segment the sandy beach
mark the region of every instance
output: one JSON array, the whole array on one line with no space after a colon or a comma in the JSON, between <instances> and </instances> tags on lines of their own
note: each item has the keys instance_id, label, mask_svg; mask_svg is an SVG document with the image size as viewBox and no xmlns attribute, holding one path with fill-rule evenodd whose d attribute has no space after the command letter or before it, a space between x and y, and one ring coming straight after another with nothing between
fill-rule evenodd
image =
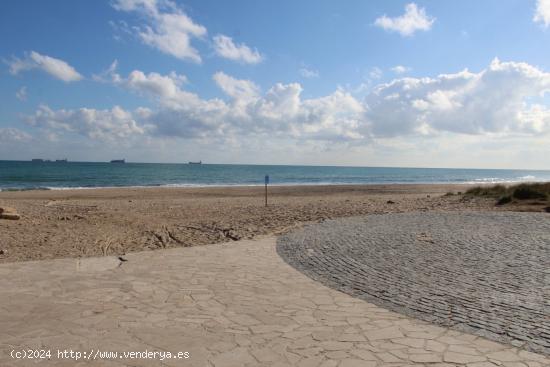
<instances>
[{"instance_id":1,"label":"sandy beach","mask_svg":"<svg viewBox=\"0 0 550 367\"><path fill-rule=\"evenodd\" d=\"M269 187L269 206L264 207L264 187L172 188L134 188L0 192L0 206L14 207L21 216L20 221L0 220L0 262L5 262L105 255L123 255L129 252L191 246L253 238L264 235L278 234L306 223L322 221L328 219L361 215L421 211L495 210L494 201L489 199L466 198L461 195L444 195L449 192L457 193L467 190L467 185L410 185L289 186Z\"/></svg>"}]
</instances>

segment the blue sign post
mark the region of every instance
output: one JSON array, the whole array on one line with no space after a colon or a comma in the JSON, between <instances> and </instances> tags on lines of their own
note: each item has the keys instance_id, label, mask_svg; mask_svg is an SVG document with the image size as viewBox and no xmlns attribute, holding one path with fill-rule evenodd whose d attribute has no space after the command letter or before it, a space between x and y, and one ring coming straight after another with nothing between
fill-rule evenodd
<instances>
[{"instance_id":1,"label":"blue sign post","mask_svg":"<svg viewBox=\"0 0 550 367\"><path fill-rule=\"evenodd\" d=\"M267 188L269 181L269 175L265 175L265 206L267 207L268 204L267 199Z\"/></svg>"}]
</instances>

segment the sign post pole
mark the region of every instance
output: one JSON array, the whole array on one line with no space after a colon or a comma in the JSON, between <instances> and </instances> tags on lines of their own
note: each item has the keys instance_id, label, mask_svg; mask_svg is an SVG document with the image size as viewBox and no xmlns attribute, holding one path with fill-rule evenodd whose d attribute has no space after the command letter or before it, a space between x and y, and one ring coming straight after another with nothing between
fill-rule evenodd
<instances>
[{"instance_id":1,"label":"sign post pole","mask_svg":"<svg viewBox=\"0 0 550 367\"><path fill-rule=\"evenodd\" d=\"M269 175L265 175L265 205L267 208L268 204L267 193L267 188L269 181Z\"/></svg>"}]
</instances>

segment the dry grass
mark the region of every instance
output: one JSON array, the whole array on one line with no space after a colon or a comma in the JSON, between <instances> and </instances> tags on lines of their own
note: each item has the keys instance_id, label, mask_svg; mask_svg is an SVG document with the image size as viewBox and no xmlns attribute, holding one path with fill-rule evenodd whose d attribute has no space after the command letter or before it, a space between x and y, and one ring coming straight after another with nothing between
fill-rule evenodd
<instances>
[{"instance_id":1,"label":"dry grass","mask_svg":"<svg viewBox=\"0 0 550 367\"><path fill-rule=\"evenodd\" d=\"M550 198L550 182L548 183L526 183L508 186L501 185L487 186L480 186L472 188L466 191L466 195L493 198L497 199L496 205L515 204L524 204L526 203L539 205L543 204L547 204Z\"/></svg>"}]
</instances>

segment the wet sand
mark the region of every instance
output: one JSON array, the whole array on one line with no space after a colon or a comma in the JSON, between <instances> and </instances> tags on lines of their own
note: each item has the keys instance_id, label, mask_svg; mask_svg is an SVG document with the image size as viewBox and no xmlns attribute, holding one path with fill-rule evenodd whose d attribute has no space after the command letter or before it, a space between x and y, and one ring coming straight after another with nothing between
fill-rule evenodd
<instances>
[{"instance_id":1,"label":"wet sand","mask_svg":"<svg viewBox=\"0 0 550 367\"><path fill-rule=\"evenodd\" d=\"M172 188L133 188L0 192L0 206L14 207L21 216L20 221L0 220L0 262L108 255L123 255L129 252L167 248L192 246L243 239L249 239L264 235L278 234L305 223L322 221L327 219L370 214L421 211L494 210L494 200L445 194L466 191L467 185L412 185L273 186L269 188L269 206L264 206L264 187Z\"/></svg>"}]
</instances>

